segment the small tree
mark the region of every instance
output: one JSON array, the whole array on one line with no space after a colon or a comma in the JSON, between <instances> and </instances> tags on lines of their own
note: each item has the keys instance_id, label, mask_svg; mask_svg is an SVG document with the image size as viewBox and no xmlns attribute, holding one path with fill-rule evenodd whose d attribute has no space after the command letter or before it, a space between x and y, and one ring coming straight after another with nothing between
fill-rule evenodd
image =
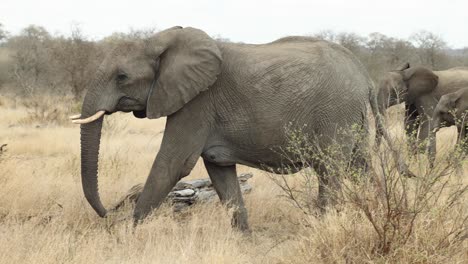
<instances>
[{"instance_id":1,"label":"small tree","mask_svg":"<svg viewBox=\"0 0 468 264\"><path fill-rule=\"evenodd\" d=\"M3 24L0 23L0 43L1 43L7 39L8 37L8 32L3 28Z\"/></svg>"},{"instance_id":2,"label":"small tree","mask_svg":"<svg viewBox=\"0 0 468 264\"><path fill-rule=\"evenodd\" d=\"M20 34L9 39L7 45L13 52L12 58L13 64L13 73L14 79L19 87L28 94L32 94L40 86L49 86L50 84L46 72L50 69L49 56L49 48L51 36L43 27L31 25L22 30Z\"/></svg>"},{"instance_id":3,"label":"small tree","mask_svg":"<svg viewBox=\"0 0 468 264\"><path fill-rule=\"evenodd\" d=\"M370 33L366 41L365 46L368 53L367 60L363 61L366 65L371 75L376 79L377 79L384 73L395 68L405 62L414 62L418 59L414 55L415 48L411 43L406 40L388 37L380 33Z\"/></svg>"},{"instance_id":4,"label":"small tree","mask_svg":"<svg viewBox=\"0 0 468 264\"><path fill-rule=\"evenodd\" d=\"M80 97L83 93L87 84L87 81L91 72L96 71L98 66L97 63L100 56L100 51L94 42L87 41L81 30L78 26L74 25L72 28L71 37L66 38L64 37L57 38L54 42L53 47L52 56L57 66L57 74L65 74L63 81L65 85L70 87L71 91L74 96Z\"/></svg>"},{"instance_id":5,"label":"small tree","mask_svg":"<svg viewBox=\"0 0 468 264\"><path fill-rule=\"evenodd\" d=\"M318 39L320 39L332 42L336 42L336 35L334 31L327 29L329 30L325 30L319 31L319 32L312 35L314 37Z\"/></svg>"},{"instance_id":6,"label":"small tree","mask_svg":"<svg viewBox=\"0 0 468 264\"><path fill-rule=\"evenodd\" d=\"M7 31L3 29L3 26L0 22L0 87L9 80L8 70L9 66L8 56L7 49L3 47L2 43L7 40L8 36L8 32Z\"/></svg>"},{"instance_id":7,"label":"small tree","mask_svg":"<svg viewBox=\"0 0 468 264\"><path fill-rule=\"evenodd\" d=\"M439 36L431 32L423 30L413 34L410 38L415 45L418 49L418 53L420 57L422 64L430 67L433 69L441 69L446 59L446 56L443 51L443 50L447 48L447 43Z\"/></svg>"},{"instance_id":8,"label":"small tree","mask_svg":"<svg viewBox=\"0 0 468 264\"><path fill-rule=\"evenodd\" d=\"M215 34L217 35L213 35L212 38L218 41L225 42L234 42L232 41L228 38L224 37L220 34Z\"/></svg>"},{"instance_id":9,"label":"small tree","mask_svg":"<svg viewBox=\"0 0 468 264\"><path fill-rule=\"evenodd\" d=\"M462 64L466 66L468 66L468 47L465 47L462 52L463 56L462 54L463 61Z\"/></svg>"},{"instance_id":10,"label":"small tree","mask_svg":"<svg viewBox=\"0 0 468 264\"><path fill-rule=\"evenodd\" d=\"M133 29L129 29L131 30L127 33L119 32L115 32L113 33L109 36L104 38L101 42L101 44L108 45L113 45L120 42L125 41L139 40L148 38L158 32L159 31L155 28L149 28L140 30Z\"/></svg>"},{"instance_id":11,"label":"small tree","mask_svg":"<svg viewBox=\"0 0 468 264\"><path fill-rule=\"evenodd\" d=\"M364 48L365 38L355 33L341 32L343 33L339 33L336 37L336 42L341 45L348 49L352 52L357 56L360 57L363 46Z\"/></svg>"},{"instance_id":12,"label":"small tree","mask_svg":"<svg viewBox=\"0 0 468 264\"><path fill-rule=\"evenodd\" d=\"M384 64L392 68L404 62L412 60L412 54L414 51L414 46L409 42L401 39L391 38L379 33L371 33L367 39L366 46L374 58L378 57L382 59Z\"/></svg>"}]
</instances>

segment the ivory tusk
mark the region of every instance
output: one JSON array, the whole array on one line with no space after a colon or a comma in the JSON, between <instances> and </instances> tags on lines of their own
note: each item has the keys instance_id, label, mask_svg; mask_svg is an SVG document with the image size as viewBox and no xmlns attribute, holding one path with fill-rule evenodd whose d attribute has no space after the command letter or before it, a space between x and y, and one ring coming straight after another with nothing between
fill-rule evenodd
<instances>
[{"instance_id":1,"label":"ivory tusk","mask_svg":"<svg viewBox=\"0 0 468 264\"><path fill-rule=\"evenodd\" d=\"M71 120L75 119L79 119L81 116L81 114L77 114L75 115L69 116L69 119L73 119Z\"/></svg>"},{"instance_id":2,"label":"ivory tusk","mask_svg":"<svg viewBox=\"0 0 468 264\"><path fill-rule=\"evenodd\" d=\"M77 124L85 124L90 123L98 119L104 115L106 111L102 110L97 112L94 115L84 119L77 119L72 121L72 123Z\"/></svg>"}]
</instances>

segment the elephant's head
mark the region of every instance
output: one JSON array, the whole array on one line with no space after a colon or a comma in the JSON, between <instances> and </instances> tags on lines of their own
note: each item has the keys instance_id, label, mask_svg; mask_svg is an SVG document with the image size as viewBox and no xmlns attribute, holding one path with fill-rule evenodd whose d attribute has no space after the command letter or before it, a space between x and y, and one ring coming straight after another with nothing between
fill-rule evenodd
<instances>
[{"instance_id":1,"label":"elephant's head","mask_svg":"<svg viewBox=\"0 0 468 264\"><path fill-rule=\"evenodd\" d=\"M83 190L86 198L95 211L102 217L106 216L106 211L101 202L98 190L98 156L103 116L118 111L133 112L136 117L143 118L156 118L172 115L201 92L208 89L215 81L220 72L222 60L220 51L215 41L202 31L192 28L173 27L158 33L146 40L121 44L106 56L97 73L92 79L83 103L81 115L77 115L72 117L74 123L81 124L81 169Z\"/></svg>"},{"instance_id":2,"label":"elephant's head","mask_svg":"<svg viewBox=\"0 0 468 264\"><path fill-rule=\"evenodd\" d=\"M378 99L380 108L382 111L391 106L404 102L408 105L413 103L417 98L434 90L438 83L438 76L436 75L430 70L423 67L410 67L409 63L406 63L393 71L389 72L380 80L379 84Z\"/></svg>"},{"instance_id":3,"label":"elephant's head","mask_svg":"<svg viewBox=\"0 0 468 264\"><path fill-rule=\"evenodd\" d=\"M436 151L436 133L442 126L446 126L457 125L462 134L465 134L465 130L467 125L468 119L468 88L464 88L459 90L456 92L444 95L440 99L433 113L430 132L429 152L429 156L431 167L435 159Z\"/></svg>"}]
</instances>

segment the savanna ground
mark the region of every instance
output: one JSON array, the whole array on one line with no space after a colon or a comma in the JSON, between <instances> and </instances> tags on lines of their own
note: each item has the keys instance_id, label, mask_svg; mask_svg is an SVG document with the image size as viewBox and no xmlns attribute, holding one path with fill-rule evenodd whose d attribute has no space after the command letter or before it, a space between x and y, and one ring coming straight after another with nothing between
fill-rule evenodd
<instances>
[{"instance_id":1,"label":"savanna ground","mask_svg":"<svg viewBox=\"0 0 468 264\"><path fill-rule=\"evenodd\" d=\"M230 214L217 202L196 205L181 213L174 213L169 205L165 205L136 229L132 228L131 208L126 208L121 212L104 219L99 218L85 200L81 189L79 149L79 127L67 123L66 116L78 112L79 106L70 99L55 98L27 101L0 96L0 144L8 144L6 152L0 154L0 263L261 263L468 263L468 239L450 233L458 224L456 231L466 232L466 221L458 221L466 215L468 204L465 196L460 198L457 206L445 210L425 209L415 221L410 237L404 242L393 242L391 250L376 250L378 235L363 211L350 204L343 204L339 213L333 211L322 217L305 214L286 198L282 190L267 173L238 165L238 172L251 172L255 175L250 181L254 188L251 193L244 196L250 219L252 235L243 235L230 228ZM100 155L100 192L105 205L110 206L134 184L143 182L147 176L162 139L165 120L139 120L128 114L114 114L105 120ZM446 147L440 151L450 151L455 141L455 128L447 128L438 133L438 143ZM467 186L468 180L468 167L466 163L453 172L455 181L449 183ZM392 134L402 134L402 124L394 116L401 116L398 107L393 109ZM207 178L207 173L200 161L188 178ZM299 175L286 176L294 184ZM412 168L417 170L419 165L415 161ZM61 101L56 108L51 106Z\"/></svg>"}]
</instances>

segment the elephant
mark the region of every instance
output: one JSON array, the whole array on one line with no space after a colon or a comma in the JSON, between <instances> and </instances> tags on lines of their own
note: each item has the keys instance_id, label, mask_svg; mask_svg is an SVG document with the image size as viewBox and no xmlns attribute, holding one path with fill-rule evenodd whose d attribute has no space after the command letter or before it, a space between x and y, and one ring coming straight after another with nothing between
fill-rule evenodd
<instances>
[{"instance_id":1,"label":"elephant","mask_svg":"<svg viewBox=\"0 0 468 264\"><path fill-rule=\"evenodd\" d=\"M82 186L86 199L99 216L105 217L107 212L101 202L98 190L98 157L103 117L116 112L133 112L135 117L153 119L167 116L163 139L143 189L136 203L133 214L134 224L140 223L151 211L159 206L175 184L189 173L201 157L220 200L233 210L232 223L236 229L249 230L246 211L237 178L236 163L278 173L285 166L298 168L307 166L300 159L287 161L278 149L288 144L288 136L285 128L289 123L304 127L303 132L317 139L317 143L324 148L338 141L345 156L350 156L359 151L359 144L353 138L336 136L339 129L355 125L367 129L367 111L369 104L377 118L379 126L385 132L383 120L378 114L377 98L374 84L365 68L351 52L339 45L307 37L294 36L286 37L264 44L251 44L229 43L215 40L199 29L177 26L157 33L144 40L121 43L104 58L97 72L91 79L83 102L81 114L72 116L73 122L81 125L81 168ZM324 208L330 199L329 186L334 186L331 176L327 177L327 169L324 163L316 162L312 165L319 177L319 201Z\"/></svg>"},{"instance_id":2,"label":"elephant","mask_svg":"<svg viewBox=\"0 0 468 264\"><path fill-rule=\"evenodd\" d=\"M389 107L404 102L405 104L405 128L407 135L417 135L417 142L421 142L427 139L429 132L430 121L434 110L439 100L443 95L454 92L463 87L468 86L468 67L457 67L441 71L432 71L423 67L410 67L409 63L406 63L399 68L384 75L379 82L378 87L379 112L385 116L385 110ZM381 134L378 130L377 137L377 143L380 143Z\"/></svg>"},{"instance_id":3,"label":"elephant","mask_svg":"<svg viewBox=\"0 0 468 264\"><path fill-rule=\"evenodd\" d=\"M435 108L432 118L430 140L429 147L428 145L430 156L429 154L431 167L433 165L436 153L436 132L443 126L449 126L456 125L459 134L457 138L458 143L466 141L466 130L468 126L468 86L453 93L450 93L442 96Z\"/></svg>"}]
</instances>

